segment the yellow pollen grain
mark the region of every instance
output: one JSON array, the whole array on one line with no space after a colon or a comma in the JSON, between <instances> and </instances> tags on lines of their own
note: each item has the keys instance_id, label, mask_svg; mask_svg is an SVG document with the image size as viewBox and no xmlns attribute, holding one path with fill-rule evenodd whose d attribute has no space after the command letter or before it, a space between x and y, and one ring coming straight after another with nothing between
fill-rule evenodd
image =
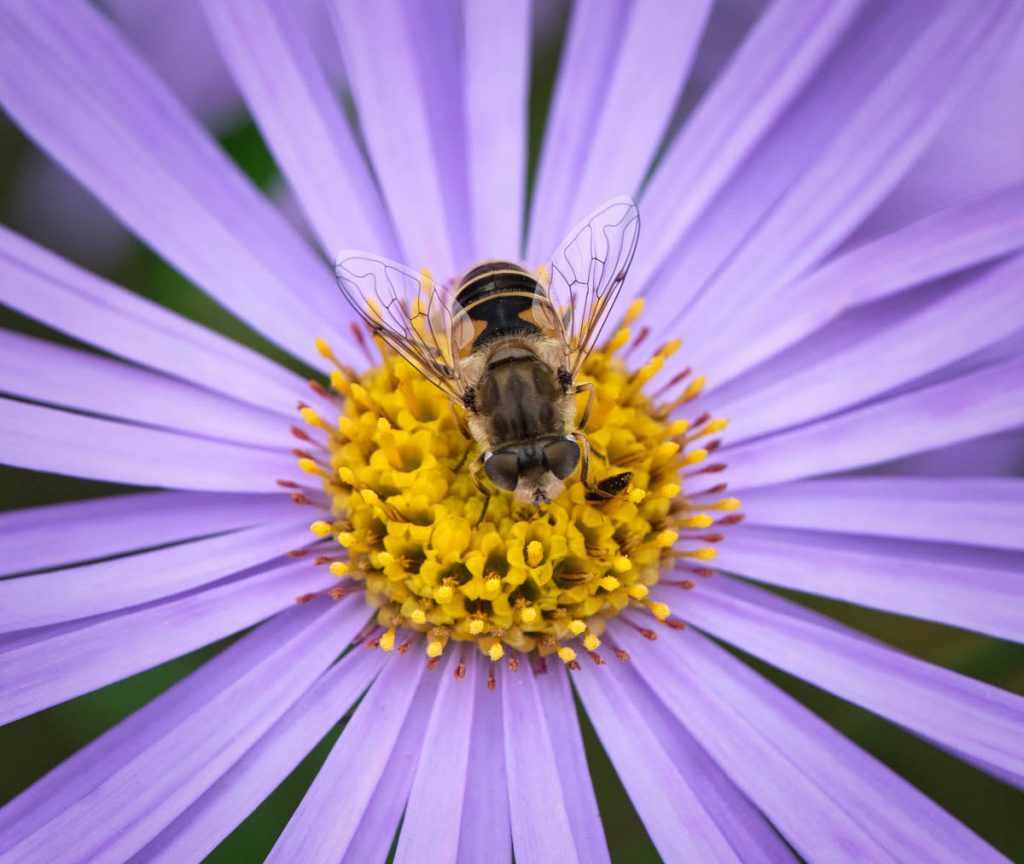
<instances>
[{"instance_id":1,"label":"yellow pollen grain","mask_svg":"<svg viewBox=\"0 0 1024 864\"><path fill-rule=\"evenodd\" d=\"M656 619L660 621L664 621L670 616L671 612L670 607L666 604L659 602L655 602L647 601L645 604L650 610Z\"/></svg>"},{"instance_id":2,"label":"yellow pollen grain","mask_svg":"<svg viewBox=\"0 0 1024 864\"><path fill-rule=\"evenodd\" d=\"M683 461L696 459L686 435L702 436L724 429L723 421L711 420L696 428L686 419L666 420L684 401L646 394L644 385L681 346L678 340L667 341L643 361L632 323L644 305L636 301L609 339L584 360L578 381L595 385L587 432L591 447L591 481L631 474L627 487L610 499L588 495L576 471L556 499L538 509L516 502L510 493L492 489L487 511L467 469L476 454L462 437L446 396L375 337L382 359L377 367L358 374L339 364L322 339L316 351L338 365L330 380L343 405L333 417L321 406L301 411L306 422L327 430L326 453L300 457L303 471L320 476L331 514L310 528L319 537L333 536L347 551L329 565L333 576L346 578L334 591L363 589L383 635L374 642L385 650L406 652L412 631L423 633L428 657L439 658L452 640L470 643L490 659L552 651L575 668L577 650L596 651L607 620L640 602L656 615L666 608L649 600L649 589L682 557L711 560L715 549L678 550L678 530L704 528L715 522L704 512L694 512L683 477ZM737 499L723 498L704 511L736 509ZM693 380L688 393L697 393L703 379ZM426 304L421 297L412 306L425 314ZM613 352L631 345L623 358ZM424 314L414 328L427 326Z\"/></svg>"},{"instance_id":3,"label":"yellow pollen grain","mask_svg":"<svg viewBox=\"0 0 1024 864\"><path fill-rule=\"evenodd\" d=\"M655 543L662 548L668 548L673 546L678 539L679 535L677 532L669 530L662 530L655 536Z\"/></svg>"},{"instance_id":4,"label":"yellow pollen grain","mask_svg":"<svg viewBox=\"0 0 1024 864\"><path fill-rule=\"evenodd\" d=\"M704 460L708 455L708 451L702 448L698 448L686 454L683 461L684 465L691 465L696 464Z\"/></svg>"}]
</instances>

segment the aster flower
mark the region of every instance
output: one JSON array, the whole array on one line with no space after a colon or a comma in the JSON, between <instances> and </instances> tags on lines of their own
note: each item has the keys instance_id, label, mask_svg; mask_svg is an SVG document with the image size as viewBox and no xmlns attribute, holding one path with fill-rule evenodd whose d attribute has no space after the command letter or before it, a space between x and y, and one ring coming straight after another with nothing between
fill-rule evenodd
<instances>
[{"instance_id":1,"label":"aster flower","mask_svg":"<svg viewBox=\"0 0 1024 864\"><path fill-rule=\"evenodd\" d=\"M102 353L6 331L0 370L0 460L21 468L159 489L4 514L0 625L0 719L9 723L242 631L244 635L0 809L0 847L6 860L198 860L215 848L349 711L340 736L270 855L275 861L385 860L465 860L596 861L609 859L573 699L577 696L661 857L683 860L1002 860L995 849L724 646L730 646L880 716L1011 785L1024 781L1024 702L1018 696L907 655L764 587L764 583L1021 642L1020 480L857 470L999 434L1024 424L1023 188L1005 186L922 215L887 234L851 241L1017 32L1022 9L1010 2L927 4L777 2L764 11L684 123L666 139L710 6L582 4L572 13L529 205L525 194L530 12L525 4L338 4L334 20L363 138L358 140L287 5L261 0L211 0L205 7L218 46L324 254L315 253L232 164L102 15L84 2L11 2L0 7L0 100L12 118L144 241L220 304L318 374L314 381L0 229L0 303ZM597 386L592 426L598 478L628 468L633 485L612 501L589 502L579 482L543 510L497 498L487 514L464 468L466 446L441 394L353 324L327 263L340 248L361 248L452 279L485 257L541 264L569 227L603 199L635 193L645 227L618 314L580 374Z\"/></svg>"}]
</instances>

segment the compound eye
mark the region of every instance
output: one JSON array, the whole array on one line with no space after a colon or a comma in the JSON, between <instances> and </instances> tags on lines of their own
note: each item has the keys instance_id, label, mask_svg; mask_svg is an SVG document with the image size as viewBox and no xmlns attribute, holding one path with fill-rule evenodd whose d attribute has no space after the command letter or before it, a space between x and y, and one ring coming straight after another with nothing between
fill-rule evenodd
<instances>
[{"instance_id":1,"label":"compound eye","mask_svg":"<svg viewBox=\"0 0 1024 864\"><path fill-rule=\"evenodd\" d=\"M519 475L517 454L498 452L492 454L484 463L485 472L492 482L499 488L510 491L515 489L517 484Z\"/></svg>"},{"instance_id":2,"label":"compound eye","mask_svg":"<svg viewBox=\"0 0 1024 864\"><path fill-rule=\"evenodd\" d=\"M580 460L580 449L576 442L570 439L561 439L544 447L544 455L549 469L560 480L564 480L572 474Z\"/></svg>"}]
</instances>

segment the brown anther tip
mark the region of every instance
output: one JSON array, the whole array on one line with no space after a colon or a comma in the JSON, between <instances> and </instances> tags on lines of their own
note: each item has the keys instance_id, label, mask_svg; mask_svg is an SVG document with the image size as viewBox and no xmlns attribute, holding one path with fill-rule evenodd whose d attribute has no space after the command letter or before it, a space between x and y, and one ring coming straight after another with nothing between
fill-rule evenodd
<instances>
[{"instance_id":1,"label":"brown anther tip","mask_svg":"<svg viewBox=\"0 0 1024 864\"><path fill-rule=\"evenodd\" d=\"M366 643L366 647L369 649L377 649L380 643L379 638L374 638Z\"/></svg>"},{"instance_id":2,"label":"brown anther tip","mask_svg":"<svg viewBox=\"0 0 1024 864\"><path fill-rule=\"evenodd\" d=\"M581 667L580 663L576 660L572 660L566 664L567 668L572 671L580 671Z\"/></svg>"},{"instance_id":3,"label":"brown anther tip","mask_svg":"<svg viewBox=\"0 0 1024 864\"><path fill-rule=\"evenodd\" d=\"M300 492L293 492L290 496L292 501L297 504L304 505L311 505L312 501L304 494Z\"/></svg>"},{"instance_id":4,"label":"brown anther tip","mask_svg":"<svg viewBox=\"0 0 1024 864\"><path fill-rule=\"evenodd\" d=\"M698 494L703 495L715 495L720 494L725 492L727 488L728 483L721 483L709 488L703 492Z\"/></svg>"},{"instance_id":5,"label":"brown anther tip","mask_svg":"<svg viewBox=\"0 0 1024 864\"><path fill-rule=\"evenodd\" d=\"M496 678L493 672L490 672L488 677L487 684L487 689L492 692L496 691L497 683Z\"/></svg>"},{"instance_id":6,"label":"brown anther tip","mask_svg":"<svg viewBox=\"0 0 1024 864\"><path fill-rule=\"evenodd\" d=\"M721 533L714 532L702 535L699 535L699 539L706 542L717 543L724 540L724 535Z\"/></svg>"},{"instance_id":7,"label":"brown anther tip","mask_svg":"<svg viewBox=\"0 0 1024 864\"><path fill-rule=\"evenodd\" d=\"M719 438L706 443L703 447L708 453L716 451L723 444L723 439Z\"/></svg>"},{"instance_id":8,"label":"brown anther tip","mask_svg":"<svg viewBox=\"0 0 1024 864\"><path fill-rule=\"evenodd\" d=\"M350 589L339 587L331 587L327 593L331 600L336 602L352 593Z\"/></svg>"},{"instance_id":9,"label":"brown anther tip","mask_svg":"<svg viewBox=\"0 0 1024 864\"><path fill-rule=\"evenodd\" d=\"M538 675L547 674L548 671L546 658L542 657L537 657L533 663L533 667L534 673Z\"/></svg>"},{"instance_id":10,"label":"brown anther tip","mask_svg":"<svg viewBox=\"0 0 1024 864\"><path fill-rule=\"evenodd\" d=\"M297 458L303 458L312 460L313 458L312 454L308 451L300 448L294 448L290 451L293 456Z\"/></svg>"},{"instance_id":11,"label":"brown anther tip","mask_svg":"<svg viewBox=\"0 0 1024 864\"><path fill-rule=\"evenodd\" d=\"M716 571L710 568L702 567L698 567L693 570L697 575L706 578L710 578L716 575Z\"/></svg>"},{"instance_id":12,"label":"brown anther tip","mask_svg":"<svg viewBox=\"0 0 1024 864\"><path fill-rule=\"evenodd\" d=\"M433 657L428 660L427 665L427 669L432 672L436 670L438 666L440 661L440 657Z\"/></svg>"},{"instance_id":13,"label":"brown anther tip","mask_svg":"<svg viewBox=\"0 0 1024 864\"><path fill-rule=\"evenodd\" d=\"M519 662L518 658L514 655L510 655L508 659L508 665L511 672L517 672L519 668Z\"/></svg>"},{"instance_id":14,"label":"brown anther tip","mask_svg":"<svg viewBox=\"0 0 1024 864\"><path fill-rule=\"evenodd\" d=\"M606 661L602 658L600 654L595 651L589 651L588 655L595 665L599 666L604 665Z\"/></svg>"},{"instance_id":15,"label":"brown anther tip","mask_svg":"<svg viewBox=\"0 0 1024 864\"><path fill-rule=\"evenodd\" d=\"M656 641L658 637L656 632L647 628L638 628L638 632L646 639L649 641Z\"/></svg>"},{"instance_id":16,"label":"brown anther tip","mask_svg":"<svg viewBox=\"0 0 1024 864\"><path fill-rule=\"evenodd\" d=\"M298 604L305 604L313 600L318 596L315 592L301 595L297 597L295 602Z\"/></svg>"},{"instance_id":17,"label":"brown anther tip","mask_svg":"<svg viewBox=\"0 0 1024 864\"><path fill-rule=\"evenodd\" d=\"M706 411L693 420L690 427L695 429L705 424L711 420L711 414Z\"/></svg>"},{"instance_id":18,"label":"brown anther tip","mask_svg":"<svg viewBox=\"0 0 1024 864\"><path fill-rule=\"evenodd\" d=\"M326 565L333 562L334 559L329 556L321 555L317 555L313 561L314 565L321 566Z\"/></svg>"},{"instance_id":19,"label":"brown anther tip","mask_svg":"<svg viewBox=\"0 0 1024 864\"><path fill-rule=\"evenodd\" d=\"M464 661L460 661L454 671L454 677L458 680L463 680L466 675L466 665Z\"/></svg>"},{"instance_id":20,"label":"brown anther tip","mask_svg":"<svg viewBox=\"0 0 1024 864\"><path fill-rule=\"evenodd\" d=\"M715 524L720 525L733 525L741 523L745 518L745 514L741 513L734 514L731 514L718 520Z\"/></svg>"},{"instance_id":21,"label":"brown anther tip","mask_svg":"<svg viewBox=\"0 0 1024 864\"><path fill-rule=\"evenodd\" d=\"M680 631L686 629L686 624L678 619L669 619L664 622L670 629Z\"/></svg>"},{"instance_id":22,"label":"brown anther tip","mask_svg":"<svg viewBox=\"0 0 1024 864\"><path fill-rule=\"evenodd\" d=\"M631 658L628 652L622 649L616 648L614 651L616 658L621 662L628 662Z\"/></svg>"},{"instance_id":23,"label":"brown anther tip","mask_svg":"<svg viewBox=\"0 0 1024 864\"><path fill-rule=\"evenodd\" d=\"M410 641L407 639L398 645L397 650L398 654L403 655L407 653L410 647Z\"/></svg>"},{"instance_id":24,"label":"brown anther tip","mask_svg":"<svg viewBox=\"0 0 1024 864\"><path fill-rule=\"evenodd\" d=\"M297 404L297 410L301 411L302 409L310 407L308 404L301 400L298 400L296 404Z\"/></svg>"},{"instance_id":25,"label":"brown anther tip","mask_svg":"<svg viewBox=\"0 0 1024 864\"><path fill-rule=\"evenodd\" d=\"M294 558L298 558L303 557L307 555L309 551L308 549L294 549L290 550L286 553L288 557Z\"/></svg>"},{"instance_id":26,"label":"brown anther tip","mask_svg":"<svg viewBox=\"0 0 1024 864\"><path fill-rule=\"evenodd\" d=\"M309 380L308 385L312 391L323 397L329 397L330 395L328 391L320 382L313 380Z\"/></svg>"},{"instance_id":27,"label":"brown anther tip","mask_svg":"<svg viewBox=\"0 0 1024 864\"><path fill-rule=\"evenodd\" d=\"M296 425L291 425L290 430L292 435L297 438L304 441L311 441L311 439L307 432Z\"/></svg>"},{"instance_id":28,"label":"brown anther tip","mask_svg":"<svg viewBox=\"0 0 1024 864\"><path fill-rule=\"evenodd\" d=\"M279 479L275 481L277 485L283 488L290 489L301 489L302 487L297 483L287 480Z\"/></svg>"},{"instance_id":29,"label":"brown anther tip","mask_svg":"<svg viewBox=\"0 0 1024 864\"><path fill-rule=\"evenodd\" d=\"M697 472L700 473L719 473L727 469L727 465L724 463L714 463L709 465L703 469L703 472Z\"/></svg>"}]
</instances>

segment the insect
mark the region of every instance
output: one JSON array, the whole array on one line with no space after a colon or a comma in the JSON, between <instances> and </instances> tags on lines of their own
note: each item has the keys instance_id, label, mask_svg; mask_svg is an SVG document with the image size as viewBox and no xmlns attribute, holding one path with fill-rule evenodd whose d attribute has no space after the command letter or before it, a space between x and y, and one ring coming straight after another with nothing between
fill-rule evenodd
<instances>
[{"instance_id":1,"label":"insect","mask_svg":"<svg viewBox=\"0 0 1024 864\"><path fill-rule=\"evenodd\" d=\"M572 230L555 252L548 267L535 274L509 261L488 261L474 267L448 288L406 267L366 253L343 252L334 267L342 292L374 333L447 395L462 432L476 441L481 452L470 468L472 478L488 504L490 494L479 477L481 469L496 487L513 492L517 500L537 506L550 502L561 492L578 465L590 500L608 499L628 486L630 474L617 475L593 486L588 481L590 449L584 429L593 403L593 384L576 382L582 363L591 352L619 294L637 246L640 218L635 202L623 196L603 204ZM575 395L586 391L587 402L577 423ZM457 403L464 411L464 419L454 410Z\"/></svg>"}]
</instances>

